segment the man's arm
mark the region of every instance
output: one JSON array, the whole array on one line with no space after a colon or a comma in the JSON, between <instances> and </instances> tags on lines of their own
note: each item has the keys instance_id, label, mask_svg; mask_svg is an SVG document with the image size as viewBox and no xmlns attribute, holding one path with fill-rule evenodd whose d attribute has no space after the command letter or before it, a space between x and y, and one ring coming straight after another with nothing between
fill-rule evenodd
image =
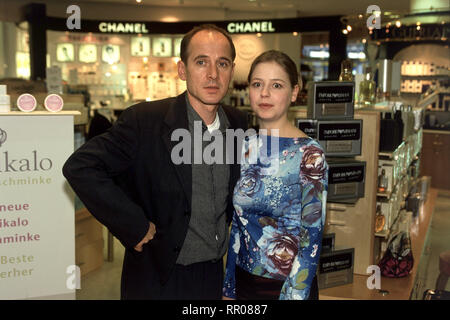
<instances>
[{"instance_id":1,"label":"man's arm","mask_svg":"<svg viewBox=\"0 0 450 320\"><path fill-rule=\"evenodd\" d=\"M64 165L63 170L64 175L75 192L91 213L95 217L110 230L113 235L120 240L125 247L133 248L149 236L149 222L142 208L130 199L112 179L130 167L133 163L137 153L139 144L138 124L134 108L129 108L123 112L121 116L114 126L105 133L90 140L71 155Z\"/></svg>"}]
</instances>

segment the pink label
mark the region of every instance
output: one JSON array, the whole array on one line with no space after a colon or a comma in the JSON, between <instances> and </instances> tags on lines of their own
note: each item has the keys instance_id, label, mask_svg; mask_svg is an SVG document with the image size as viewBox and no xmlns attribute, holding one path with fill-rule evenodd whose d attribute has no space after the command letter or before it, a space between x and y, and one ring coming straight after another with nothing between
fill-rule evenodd
<instances>
[{"instance_id":1,"label":"pink label","mask_svg":"<svg viewBox=\"0 0 450 320\"><path fill-rule=\"evenodd\" d=\"M33 111L35 109L36 105L36 101L34 97L32 95L28 94L23 94L18 98L17 103L17 104L20 110L27 112Z\"/></svg>"},{"instance_id":2,"label":"pink label","mask_svg":"<svg viewBox=\"0 0 450 320\"><path fill-rule=\"evenodd\" d=\"M44 104L45 106L48 111L55 112L61 111L63 107L63 100L60 96L55 94L52 94L46 97Z\"/></svg>"}]
</instances>

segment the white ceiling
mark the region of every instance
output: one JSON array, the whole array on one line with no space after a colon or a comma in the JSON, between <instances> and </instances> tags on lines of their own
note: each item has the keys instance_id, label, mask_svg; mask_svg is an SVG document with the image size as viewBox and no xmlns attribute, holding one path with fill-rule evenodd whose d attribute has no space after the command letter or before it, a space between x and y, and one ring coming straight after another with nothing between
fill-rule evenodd
<instances>
[{"instance_id":1,"label":"white ceiling","mask_svg":"<svg viewBox=\"0 0 450 320\"><path fill-rule=\"evenodd\" d=\"M410 8L410 0L318 0L258 0L254 1L246 0L142 0L142 4L137 4L135 0L77 0L73 2L78 2L127 4L135 6L156 6L186 8L198 7L207 8L221 8L236 11L271 12L275 14L282 11L284 12L289 11L296 12L295 16L314 16L337 15L344 15L365 13L369 5L375 4L379 6L382 11L397 11L408 12Z\"/></svg>"}]
</instances>

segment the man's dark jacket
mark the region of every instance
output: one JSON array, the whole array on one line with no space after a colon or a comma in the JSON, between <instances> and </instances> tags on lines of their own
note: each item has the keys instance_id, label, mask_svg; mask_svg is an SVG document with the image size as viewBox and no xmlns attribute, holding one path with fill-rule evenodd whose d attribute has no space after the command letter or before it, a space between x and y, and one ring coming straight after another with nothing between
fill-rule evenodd
<instances>
[{"instance_id":1,"label":"man's dark jacket","mask_svg":"<svg viewBox=\"0 0 450 320\"><path fill-rule=\"evenodd\" d=\"M180 141L171 141L172 132L179 128L189 129L185 93L177 97L153 102L140 103L126 109L112 128L105 133L90 140L70 156L63 168L63 173L76 193L87 208L125 247L125 254L122 273L121 294L123 299L144 299L148 297L153 282L159 280L162 284L166 282L175 263L187 233L190 218L192 187L192 172L190 164L175 165L171 159L171 151ZM227 220L230 221L233 213L232 198L233 190L240 173L240 168L236 160L239 144L234 143L235 160L230 168L229 190L227 212ZM242 112L227 106L222 106L230 124L230 129L246 128L246 118ZM156 235L139 253L133 249L145 236L149 227L149 220L156 225Z\"/></svg>"}]
</instances>

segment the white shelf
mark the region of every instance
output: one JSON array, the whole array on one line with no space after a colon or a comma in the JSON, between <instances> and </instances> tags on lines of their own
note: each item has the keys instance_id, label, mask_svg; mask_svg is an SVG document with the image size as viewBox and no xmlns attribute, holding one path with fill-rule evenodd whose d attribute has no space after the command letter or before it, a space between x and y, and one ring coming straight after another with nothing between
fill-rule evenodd
<instances>
[{"instance_id":1,"label":"white shelf","mask_svg":"<svg viewBox=\"0 0 450 320\"><path fill-rule=\"evenodd\" d=\"M385 238L389 238L388 237L390 233L390 231L388 230L383 230L379 232L376 232L375 235L377 237Z\"/></svg>"}]
</instances>

